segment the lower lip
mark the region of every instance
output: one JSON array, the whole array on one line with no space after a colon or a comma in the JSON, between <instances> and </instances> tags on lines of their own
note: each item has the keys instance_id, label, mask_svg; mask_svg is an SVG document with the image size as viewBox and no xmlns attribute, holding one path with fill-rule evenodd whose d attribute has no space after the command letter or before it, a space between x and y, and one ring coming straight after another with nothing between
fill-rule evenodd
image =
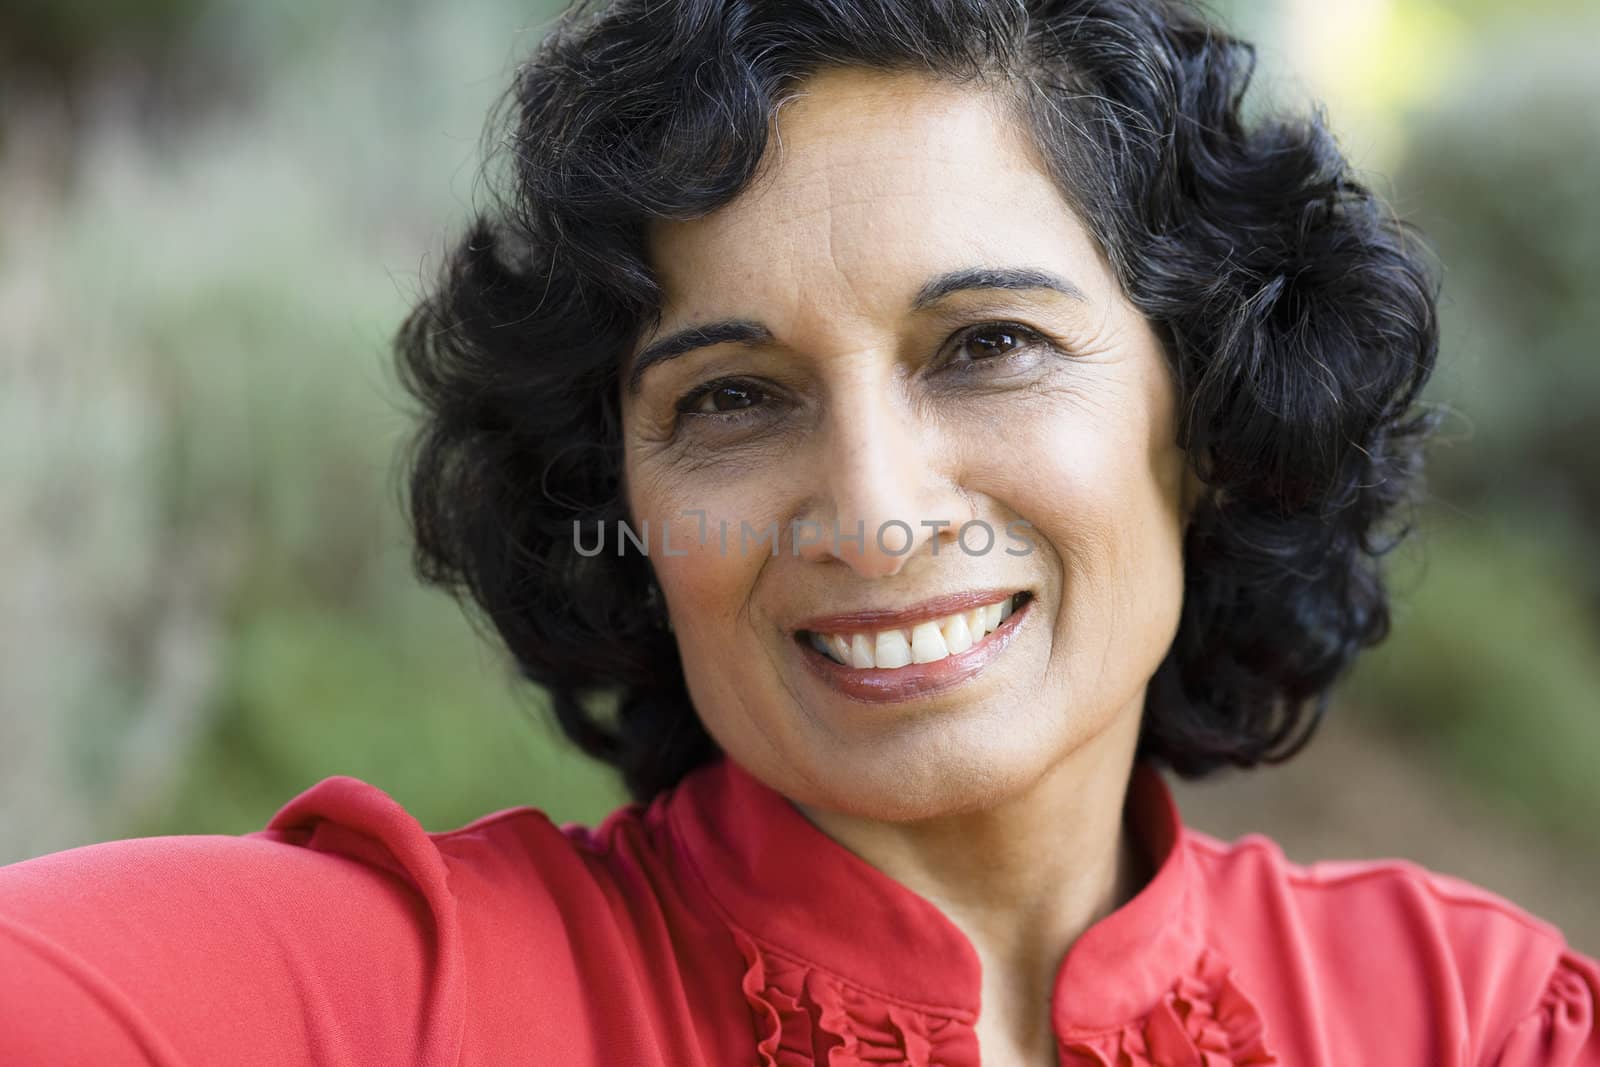
<instances>
[{"instance_id":1,"label":"lower lip","mask_svg":"<svg viewBox=\"0 0 1600 1067\"><path fill-rule=\"evenodd\" d=\"M1030 596L995 630L970 649L937 661L891 669L861 669L840 664L805 642L797 644L807 665L821 680L846 697L866 703L892 703L910 700L948 690L967 682L1000 656L1018 632L1035 599Z\"/></svg>"}]
</instances>

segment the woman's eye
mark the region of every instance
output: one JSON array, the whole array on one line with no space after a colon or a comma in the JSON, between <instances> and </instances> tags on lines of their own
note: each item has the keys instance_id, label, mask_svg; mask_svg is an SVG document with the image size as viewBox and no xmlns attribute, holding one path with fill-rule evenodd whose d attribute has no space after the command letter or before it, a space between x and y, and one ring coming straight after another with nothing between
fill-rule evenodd
<instances>
[{"instance_id":1,"label":"woman's eye","mask_svg":"<svg viewBox=\"0 0 1600 1067\"><path fill-rule=\"evenodd\" d=\"M1044 338L1036 331L1016 323L984 323L956 334L951 362L968 365L1002 361L1007 357L1046 343Z\"/></svg>"},{"instance_id":2,"label":"woman's eye","mask_svg":"<svg viewBox=\"0 0 1600 1067\"><path fill-rule=\"evenodd\" d=\"M725 380L708 383L693 390L682 398L677 405L678 412L691 415L714 417L736 415L740 412L758 406L765 398L765 392L750 383L732 380Z\"/></svg>"}]
</instances>

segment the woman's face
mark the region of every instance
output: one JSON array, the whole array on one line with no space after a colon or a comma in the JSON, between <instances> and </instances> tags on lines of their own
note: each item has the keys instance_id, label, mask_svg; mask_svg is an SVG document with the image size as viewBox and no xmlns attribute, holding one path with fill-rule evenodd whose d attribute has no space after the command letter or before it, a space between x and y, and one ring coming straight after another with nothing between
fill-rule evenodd
<instances>
[{"instance_id":1,"label":"woman's face","mask_svg":"<svg viewBox=\"0 0 1600 1067\"><path fill-rule=\"evenodd\" d=\"M704 725L731 757L774 788L803 803L893 821L976 809L1025 788L1063 761L1126 758L1137 735L1145 688L1176 634L1182 593L1181 535L1194 482L1175 440L1175 389L1157 336L1124 297L1084 228L1045 174L1029 141L990 97L906 75L839 69L818 76L780 114L769 170L737 200L704 219L659 225L650 252L665 294L662 321L638 352L688 328L737 322L643 363L635 392L623 376L625 475L634 531L649 521L649 552L674 628L691 697ZM981 610L1018 592L1012 613L985 637L1000 609Z\"/></svg>"}]
</instances>

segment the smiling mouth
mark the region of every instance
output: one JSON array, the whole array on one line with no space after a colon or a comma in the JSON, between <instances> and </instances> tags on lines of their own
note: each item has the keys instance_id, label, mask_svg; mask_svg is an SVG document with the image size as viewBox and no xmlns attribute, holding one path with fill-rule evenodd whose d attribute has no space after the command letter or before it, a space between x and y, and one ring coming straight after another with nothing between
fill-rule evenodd
<instances>
[{"instance_id":1,"label":"smiling mouth","mask_svg":"<svg viewBox=\"0 0 1600 1067\"><path fill-rule=\"evenodd\" d=\"M814 650L840 666L859 670L892 671L912 665L934 663L966 652L983 642L1032 597L1031 593L1022 591L988 604L909 626L854 633L830 634L800 630L794 635L797 642Z\"/></svg>"}]
</instances>

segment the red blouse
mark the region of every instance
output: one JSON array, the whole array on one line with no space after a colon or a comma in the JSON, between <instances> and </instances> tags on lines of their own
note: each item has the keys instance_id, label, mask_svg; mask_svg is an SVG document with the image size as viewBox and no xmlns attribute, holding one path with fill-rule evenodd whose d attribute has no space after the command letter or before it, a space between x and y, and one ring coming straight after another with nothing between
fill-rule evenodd
<instances>
[{"instance_id":1,"label":"red blouse","mask_svg":"<svg viewBox=\"0 0 1600 1067\"><path fill-rule=\"evenodd\" d=\"M724 1065L977 1065L980 967L969 941L938 909L822 834L781 796L723 759L648 805L619 808L596 829L556 826L534 809L503 810L455 831L429 834L384 792L349 777L329 778L292 801L257 834L139 839L90 846L0 868L0 1064L205 1065ZM1559 931L1493 894L1404 861L1293 863L1260 834L1229 844L1183 826L1160 774L1141 764L1130 782L1127 815L1158 869L1149 885L1078 939L1059 967L1051 1004L1062 1065L1600 1065L1600 964L1568 947Z\"/></svg>"}]
</instances>

